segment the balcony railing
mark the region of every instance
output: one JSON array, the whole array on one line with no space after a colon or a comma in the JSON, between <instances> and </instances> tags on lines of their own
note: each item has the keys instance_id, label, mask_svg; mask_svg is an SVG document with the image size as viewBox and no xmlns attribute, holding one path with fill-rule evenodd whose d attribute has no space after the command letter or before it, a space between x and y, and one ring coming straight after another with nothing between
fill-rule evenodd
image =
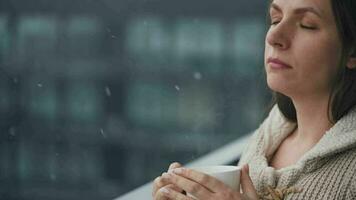
<instances>
[{"instance_id":1,"label":"balcony railing","mask_svg":"<svg viewBox=\"0 0 356 200\"><path fill-rule=\"evenodd\" d=\"M236 164L240 157L244 149L251 134L238 139L200 158L185 165L186 167L190 167L208 165L215 165L232 164ZM130 192L113 200L142 200L151 199L152 182L150 182Z\"/></svg>"}]
</instances>

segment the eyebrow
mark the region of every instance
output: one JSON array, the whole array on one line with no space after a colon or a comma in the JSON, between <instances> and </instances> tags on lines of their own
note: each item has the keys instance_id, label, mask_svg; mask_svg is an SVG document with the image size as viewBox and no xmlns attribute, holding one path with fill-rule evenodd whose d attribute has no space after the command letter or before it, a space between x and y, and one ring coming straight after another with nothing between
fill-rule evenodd
<instances>
[{"instance_id":1,"label":"eyebrow","mask_svg":"<svg viewBox=\"0 0 356 200\"><path fill-rule=\"evenodd\" d=\"M315 8L311 7L300 7L302 8L298 8L294 10L295 15L296 14L300 14L308 12L310 12L316 15L320 18L322 18L322 16ZM276 11L282 12L282 10L277 4L273 3L270 5L270 9L272 8L278 10Z\"/></svg>"}]
</instances>

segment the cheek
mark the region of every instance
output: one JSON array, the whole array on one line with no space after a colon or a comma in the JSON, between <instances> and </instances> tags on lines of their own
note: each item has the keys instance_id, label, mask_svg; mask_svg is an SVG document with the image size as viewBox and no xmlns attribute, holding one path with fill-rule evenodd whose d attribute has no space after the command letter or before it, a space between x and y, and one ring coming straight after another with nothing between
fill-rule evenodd
<instances>
[{"instance_id":1,"label":"cheek","mask_svg":"<svg viewBox=\"0 0 356 200\"><path fill-rule=\"evenodd\" d=\"M298 54L296 54L297 58L297 61L301 62L301 66L304 66L310 68L310 70L317 70L336 71L339 61L341 57L341 45L331 40L323 39L325 40L311 41L304 45L299 47Z\"/></svg>"},{"instance_id":2,"label":"cheek","mask_svg":"<svg viewBox=\"0 0 356 200\"><path fill-rule=\"evenodd\" d=\"M310 83L318 87L330 87L331 80L335 77L338 69L338 65L341 57L341 45L336 41L329 38L320 38L317 40L311 41L308 43L304 43L304 46L301 45L295 55L297 59L298 65L301 69L299 70L300 74L300 78L304 79L306 84Z\"/></svg>"}]
</instances>

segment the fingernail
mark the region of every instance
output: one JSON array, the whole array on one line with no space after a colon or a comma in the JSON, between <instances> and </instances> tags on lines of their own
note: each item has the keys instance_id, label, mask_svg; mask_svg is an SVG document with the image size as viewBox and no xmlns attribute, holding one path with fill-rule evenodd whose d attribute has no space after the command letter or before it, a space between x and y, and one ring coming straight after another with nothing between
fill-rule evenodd
<instances>
[{"instance_id":1,"label":"fingernail","mask_svg":"<svg viewBox=\"0 0 356 200\"><path fill-rule=\"evenodd\" d=\"M244 164L246 165L244 166L245 170L247 173L248 175L249 171L249 165L248 164Z\"/></svg>"},{"instance_id":2,"label":"fingernail","mask_svg":"<svg viewBox=\"0 0 356 200\"><path fill-rule=\"evenodd\" d=\"M168 173L163 173L162 176L164 178L170 178L172 176Z\"/></svg>"},{"instance_id":3,"label":"fingernail","mask_svg":"<svg viewBox=\"0 0 356 200\"><path fill-rule=\"evenodd\" d=\"M169 190L165 188L161 188L160 191L165 194L169 194Z\"/></svg>"},{"instance_id":4,"label":"fingernail","mask_svg":"<svg viewBox=\"0 0 356 200\"><path fill-rule=\"evenodd\" d=\"M182 174L184 170L183 168L175 168L177 169L173 169L172 172L176 174Z\"/></svg>"}]
</instances>

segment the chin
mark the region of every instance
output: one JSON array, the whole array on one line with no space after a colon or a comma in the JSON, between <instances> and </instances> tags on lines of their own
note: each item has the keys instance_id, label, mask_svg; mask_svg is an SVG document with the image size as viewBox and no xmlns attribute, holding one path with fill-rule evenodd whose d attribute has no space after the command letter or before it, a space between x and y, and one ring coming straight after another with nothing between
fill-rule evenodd
<instances>
[{"instance_id":1,"label":"chin","mask_svg":"<svg viewBox=\"0 0 356 200\"><path fill-rule=\"evenodd\" d=\"M286 87L287 85L285 80L275 79L277 78L271 78L267 77L267 84L270 89L275 92L278 92L283 94L287 94L289 93L288 91L288 87Z\"/></svg>"}]
</instances>

